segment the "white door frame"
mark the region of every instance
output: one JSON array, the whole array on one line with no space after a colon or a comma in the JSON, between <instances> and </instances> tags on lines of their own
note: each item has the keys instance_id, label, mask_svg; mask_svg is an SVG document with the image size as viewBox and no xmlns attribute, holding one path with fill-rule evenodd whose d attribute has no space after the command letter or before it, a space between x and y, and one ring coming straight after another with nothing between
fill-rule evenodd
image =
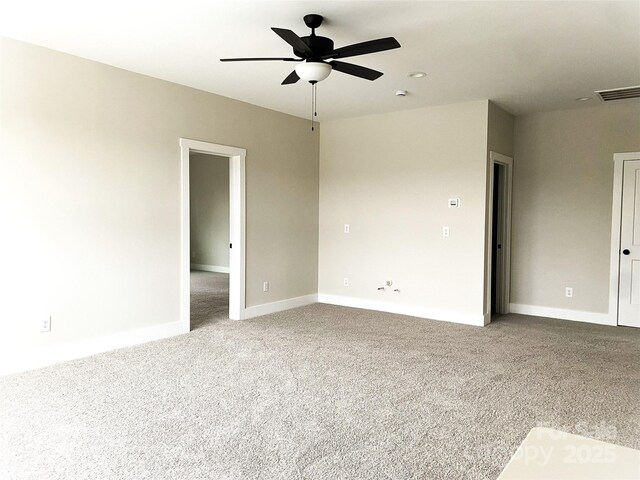
<instances>
[{"instance_id":1,"label":"white door frame","mask_svg":"<svg viewBox=\"0 0 640 480\"><path fill-rule=\"evenodd\" d=\"M619 284L620 253L621 231L622 203L623 178L624 162L632 160L640 160L640 152L627 152L613 154L614 168L613 195L612 202L612 216L611 239L610 264L609 311L608 315L609 319L608 324L613 325L618 325Z\"/></svg>"},{"instance_id":2,"label":"white door frame","mask_svg":"<svg viewBox=\"0 0 640 480\"><path fill-rule=\"evenodd\" d=\"M487 242L485 252L487 264L485 283L485 295L486 309L484 313L485 325L490 322L492 309L491 300L492 245L493 237L492 225L493 221L493 199L494 177L494 166L498 164L505 167L505 191L503 192L505 204L503 215L504 239L502 245L502 254L503 258L501 275L503 280L500 294L501 304L495 309L499 312L506 314L510 312L510 275L511 269L510 265L511 253L511 215L512 193L513 158L494 152L490 150L488 165L487 199L486 230Z\"/></svg>"},{"instance_id":3,"label":"white door frame","mask_svg":"<svg viewBox=\"0 0 640 480\"><path fill-rule=\"evenodd\" d=\"M245 315L245 224L246 220L245 191L245 171L246 149L239 148L193 140L180 137L181 159L181 316L180 321L184 332L190 332L190 196L189 169L191 152L215 155L229 158L230 192L230 249L229 308L229 318L235 320L243 319Z\"/></svg>"}]
</instances>

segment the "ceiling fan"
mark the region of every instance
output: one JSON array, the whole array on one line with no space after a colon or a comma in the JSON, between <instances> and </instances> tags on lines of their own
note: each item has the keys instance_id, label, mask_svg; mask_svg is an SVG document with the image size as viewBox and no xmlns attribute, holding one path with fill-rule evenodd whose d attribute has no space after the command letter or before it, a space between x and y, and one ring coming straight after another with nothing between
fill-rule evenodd
<instances>
[{"instance_id":1,"label":"ceiling fan","mask_svg":"<svg viewBox=\"0 0 640 480\"><path fill-rule=\"evenodd\" d=\"M380 77L383 73L372 69L353 64L335 60L350 57L379 52L397 48L401 46L395 38L389 37L368 41L334 49L334 42L329 38L315 35L315 29L322 25L323 17L317 14L309 14L302 17L305 23L311 30L311 35L300 37L291 30L272 27L273 31L289 44L293 49L293 53L297 58L225 58L220 60L224 62L243 61L271 61L302 62L283 80L282 85L295 83L302 79L314 84L327 78L333 69L343 73L372 81Z\"/></svg>"}]
</instances>

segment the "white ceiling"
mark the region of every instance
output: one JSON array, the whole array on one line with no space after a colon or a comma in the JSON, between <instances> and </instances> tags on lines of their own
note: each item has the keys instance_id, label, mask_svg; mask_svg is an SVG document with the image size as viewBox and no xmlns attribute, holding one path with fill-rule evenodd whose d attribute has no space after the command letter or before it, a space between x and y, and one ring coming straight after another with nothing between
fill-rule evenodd
<instances>
[{"instance_id":1,"label":"white ceiling","mask_svg":"<svg viewBox=\"0 0 640 480\"><path fill-rule=\"evenodd\" d=\"M279 85L295 64L282 62L220 63L218 58L253 56L292 56L291 48L269 29L273 26L290 29L302 37L310 32L301 20L305 13L320 13L326 21L316 34L331 37L338 46L394 35L403 48L344 60L382 71L386 74L374 83L335 72L318 86L318 113L320 121L405 109L490 98L514 114L598 104L598 99L578 104L574 98L593 95L594 90L640 85L640 2L551 2L303 1L158 1L23 0L0 3L0 35L44 46L97 61L303 117L309 116L311 90L309 84ZM408 78L407 73L418 70L428 73L425 79ZM410 91L404 99L393 95L398 88Z\"/></svg>"}]
</instances>

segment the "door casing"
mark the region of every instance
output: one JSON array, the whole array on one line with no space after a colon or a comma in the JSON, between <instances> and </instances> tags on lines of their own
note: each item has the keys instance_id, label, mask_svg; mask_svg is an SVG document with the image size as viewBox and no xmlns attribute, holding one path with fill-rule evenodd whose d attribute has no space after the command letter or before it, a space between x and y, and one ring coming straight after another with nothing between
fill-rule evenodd
<instances>
[{"instance_id":1,"label":"door casing","mask_svg":"<svg viewBox=\"0 0 640 480\"><path fill-rule=\"evenodd\" d=\"M245 264L246 260L245 231L246 216L245 193L245 169L246 149L181 138L180 140L181 156L181 320L182 329L185 333L190 331L190 233L189 156L191 152L215 155L229 158L230 192L230 242L232 246L230 250L229 306L229 318L233 320L240 320L245 318L245 304L246 294L245 289L246 277Z\"/></svg>"},{"instance_id":2,"label":"door casing","mask_svg":"<svg viewBox=\"0 0 640 480\"><path fill-rule=\"evenodd\" d=\"M491 321L491 313L492 309L491 297L492 250L493 236L492 231L493 217L494 165L502 165L504 174L504 184L501 192L503 196L504 204L501 214L502 236L503 240L502 247L502 262L500 275L502 280L499 294L500 304L496 306L496 311L505 314L510 312L510 276L511 268L510 264L511 254L511 213L513 166L513 158L491 151L489 152L488 167L486 222L486 240L485 257L486 261L485 280L485 306L484 311L485 325Z\"/></svg>"}]
</instances>

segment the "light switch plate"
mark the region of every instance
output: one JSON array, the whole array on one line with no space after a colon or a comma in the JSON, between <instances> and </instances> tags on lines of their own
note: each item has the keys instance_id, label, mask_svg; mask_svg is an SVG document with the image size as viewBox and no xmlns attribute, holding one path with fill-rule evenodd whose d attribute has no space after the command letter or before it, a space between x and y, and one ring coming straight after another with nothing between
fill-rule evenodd
<instances>
[{"instance_id":1,"label":"light switch plate","mask_svg":"<svg viewBox=\"0 0 640 480\"><path fill-rule=\"evenodd\" d=\"M51 316L48 316L43 319L41 324L40 333L47 333L51 331Z\"/></svg>"}]
</instances>

